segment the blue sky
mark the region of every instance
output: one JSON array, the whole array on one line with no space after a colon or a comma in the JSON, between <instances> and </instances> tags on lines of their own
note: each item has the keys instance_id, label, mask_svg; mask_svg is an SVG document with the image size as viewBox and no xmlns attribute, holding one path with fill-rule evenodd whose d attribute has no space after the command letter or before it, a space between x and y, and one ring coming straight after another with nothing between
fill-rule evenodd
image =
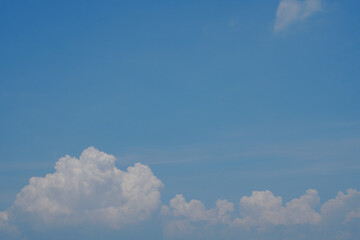
<instances>
[{"instance_id":1,"label":"blue sky","mask_svg":"<svg viewBox=\"0 0 360 240\"><path fill-rule=\"evenodd\" d=\"M110 230L104 226L102 233L109 237L123 231L128 238L141 239L137 226L144 232L156 231L156 238L176 238L162 222L159 206L170 206L168 202L180 193L188 200L199 199L207 209L212 209L217 199L226 199L234 204L237 212L239 200L255 191L269 191L283 199L283 204L304 195L308 189L317 189L321 205L336 197L339 191L345 192L349 189L360 189L360 113L359 109L360 43L360 5L359 1L309 0L257 1L105 1L64 1L60 2L38 1L4 1L0 10L0 211L9 212L22 188L28 185L30 177L41 177L54 172L55 163L66 154L78 158L84 150L91 146L116 157L116 166L123 170L139 162L150 167L153 173L163 184L157 207L144 223L130 224L132 230ZM293 239L301 239L297 231L305 225L297 224L289 230L281 224L280 229L271 229L265 239L286 239L284 232L293 232ZM30 239L39 239L39 231L26 223L22 223L19 232ZM44 238L56 231L68 232L69 236L85 236L80 230L74 235L75 225L67 226L65 230L55 224ZM221 226L207 225L205 218L198 222L185 214L186 223L204 225L219 234ZM236 232L228 238L243 236L250 239L261 233L253 229ZM349 227L344 233L344 239L357 239L360 233ZM155 217L156 227L145 225ZM317 239L329 237L320 231ZM201 238L194 233L189 233L188 238ZM357 218L352 226L360 226ZM315 209L320 212L320 204Z\"/></svg>"}]
</instances>

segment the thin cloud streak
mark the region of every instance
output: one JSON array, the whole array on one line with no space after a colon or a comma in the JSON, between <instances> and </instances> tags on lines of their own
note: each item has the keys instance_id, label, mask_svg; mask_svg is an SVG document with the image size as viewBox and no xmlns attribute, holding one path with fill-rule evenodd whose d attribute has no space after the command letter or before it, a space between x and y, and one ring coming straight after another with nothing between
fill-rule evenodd
<instances>
[{"instance_id":1,"label":"thin cloud streak","mask_svg":"<svg viewBox=\"0 0 360 240\"><path fill-rule=\"evenodd\" d=\"M342 172L359 171L360 167L357 160L360 153L360 138L350 138L348 139L326 140L314 140L290 142L270 143L264 143L256 145L242 142L235 143L219 143L185 146L180 147L169 150L134 149L135 153L130 152L124 155L119 157L119 161L130 164L141 161L151 166L160 165L193 164L202 163L210 163L236 162L240 163L244 161L260 159L266 159L263 161L283 161L296 163L301 162L301 166L285 165L280 169L266 171L260 170L252 171L248 169L243 174L248 175L249 173L253 174L278 175L301 174L336 174ZM338 159L342 159L341 163ZM243 170L239 169L240 173Z\"/></svg>"}]
</instances>

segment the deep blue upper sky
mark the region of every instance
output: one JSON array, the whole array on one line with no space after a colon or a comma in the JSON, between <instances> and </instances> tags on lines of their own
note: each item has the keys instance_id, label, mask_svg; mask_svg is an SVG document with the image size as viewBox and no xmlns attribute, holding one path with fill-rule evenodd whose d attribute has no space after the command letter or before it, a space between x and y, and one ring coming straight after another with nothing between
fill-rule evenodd
<instances>
[{"instance_id":1,"label":"deep blue upper sky","mask_svg":"<svg viewBox=\"0 0 360 240\"><path fill-rule=\"evenodd\" d=\"M273 31L278 0L256 1L48 1L2 1L0 12L0 211L9 207L19 191L32 176L42 176L51 171L58 158L67 154L78 156L85 147L93 146L118 157L118 165L123 168L137 161L148 164L164 184L163 198L165 202L179 192L191 198L200 198L207 204L213 204L218 197L236 200L252 191L269 189L287 199L300 195L308 188L317 188L320 195L326 199L347 188L359 188L360 118L360 27L359 2L327 0L322 11L277 33Z\"/></svg>"}]
</instances>

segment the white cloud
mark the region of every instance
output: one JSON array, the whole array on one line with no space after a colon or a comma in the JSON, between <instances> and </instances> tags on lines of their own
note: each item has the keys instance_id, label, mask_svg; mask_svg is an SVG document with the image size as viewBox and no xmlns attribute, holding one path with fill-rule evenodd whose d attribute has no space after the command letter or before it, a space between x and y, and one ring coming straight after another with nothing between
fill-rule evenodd
<instances>
[{"instance_id":1,"label":"white cloud","mask_svg":"<svg viewBox=\"0 0 360 240\"><path fill-rule=\"evenodd\" d=\"M8 216L7 212L0 212L0 228L4 228L7 224L8 220Z\"/></svg>"},{"instance_id":2,"label":"white cloud","mask_svg":"<svg viewBox=\"0 0 360 240\"><path fill-rule=\"evenodd\" d=\"M197 222L202 221L208 222L214 224L221 222L226 222L229 217L229 213L234 212L234 205L226 200L218 200L215 207L211 209L207 210L205 206L201 201L197 200L193 200L186 202L185 198L181 194L177 194L174 198L170 200L170 208L171 214L175 217L181 216L186 218L193 222Z\"/></svg>"},{"instance_id":3,"label":"white cloud","mask_svg":"<svg viewBox=\"0 0 360 240\"><path fill-rule=\"evenodd\" d=\"M349 189L345 194L342 192L338 192L337 196L333 199L329 200L322 205L320 211L325 221L335 223L333 222L338 222L342 223L347 222L360 217L360 192L353 189Z\"/></svg>"},{"instance_id":4,"label":"white cloud","mask_svg":"<svg viewBox=\"0 0 360 240\"><path fill-rule=\"evenodd\" d=\"M27 231L29 226L36 232L45 228L54 229L65 226L103 226L116 229L120 229L131 224L137 224L146 219L158 219L154 215L159 213L160 199L160 190L164 184L154 175L149 167L138 163L124 171L118 169L115 165L115 157L99 151L92 147L83 151L79 159L68 156L63 157L56 163L55 172L44 177L34 177L30 179L30 183L21 190L12 206L4 212L0 212L0 238L4 238L2 234L9 234L18 239L19 234L18 229ZM345 237L349 239L358 239L359 234L353 229L358 229L360 216L360 192L351 188L345 193L339 192L335 198L327 201L320 207L320 211L315 210L321 201L316 190L308 189L305 194L284 204L282 197L276 196L270 191L253 191L251 195L240 198L239 205L239 211L234 211L234 204L226 200L218 200L213 208L207 208L203 202L195 199L188 201L180 193L171 199L168 206L162 205L161 212L163 225L157 227L163 228L165 238L192 239L226 239L222 234L226 233L230 239L238 239L240 235L252 239L256 238L269 239L260 234L281 229L290 232L299 226L303 229L309 230L308 236L315 233L325 239L329 236Z\"/></svg>"},{"instance_id":5,"label":"white cloud","mask_svg":"<svg viewBox=\"0 0 360 240\"><path fill-rule=\"evenodd\" d=\"M173 213L175 217L180 216L184 216L188 218L192 221L210 221L213 216L211 211L207 210L202 202L198 200L191 200L188 204L185 199L182 195L178 194L174 197L174 198L170 200L170 206L173 210Z\"/></svg>"},{"instance_id":6,"label":"white cloud","mask_svg":"<svg viewBox=\"0 0 360 240\"><path fill-rule=\"evenodd\" d=\"M226 225L231 221L230 215L234 210L234 204L225 200L218 200L215 207L207 210L205 206L201 201L193 199L188 202L185 199L182 194L177 194L174 198L170 200L169 206L162 206L161 214L167 216L163 226L164 233L167 239L209 239L212 232L212 228L219 224ZM205 226L205 230L201 229Z\"/></svg>"},{"instance_id":7,"label":"white cloud","mask_svg":"<svg viewBox=\"0 0 360 240\"><path fill-rule=\"evenodd\" d=\"M360 211L360 192L350 188L346 193L339 192L335 198L327 201L320 207L320 211L316 211L316 207L320 204L320 199L316 190L308 189L305 194L284 204L281 196L275 196L271 191L253 191L251 195L242 197L239 203L239 217L234 216L234 204L225 200L218 200L215 207L207 210L205 206L200 200L190 200L188 203L183 196L179 194L171 200L169 206L163 206L163 211L168 217L164 226L164 230L169 239L177 238L183 239L189 236L207 239L210 235L215 239L224 237L213 234L228 233L232 236L231 239L235 239L241 236L247 236L242 234L251 233L252 239L261 236L265 239L272 239L271 237L267 238L262 233L284 229L295 236L300 233L295 229L306 229L307 233L301 233L302 238L306 236L309 239L315 239L320 236L329 239L333 236L337 239L358 239L359 233L353 230L359 227ZM212 232L204 237L203 233L211 231L216 228L218 232ZM295 237L292 239L299 239Z\"/></svg>"},{"instance_id":8,"label":"white cloud","mask_svg":"<svg viewBox=\"0 0 360 240\"><path fill-rule=\"evenodd\" d=\"M274 32L278 32L283 30L293 23L304 20L312 15L317 12L321 10L322 7L321 0L306 0L302 1L298 0L281 0L276 13L276 18L274 28Z\"/></svg>"},{"instance_id":9,"label":"white cloud","mask_svg":"<svg viewBox=\"0 0 360 240\"><path fill-rule=\"evenodd\" d=\"M316 190L310 189L302 197L293 199L283 206L282 197L275 197L271 191L253 191L252 195L242 197L239 204L240 216L232 220L230 215L234 210L234 204L225 200L218 200L215 207L207 210L204 204L198 200L193 200L186 202L185 198L179 194L174 198L170 200L169 207L163 207L163 212L171 215L175 218L176 222L172 227L177 226L179 220L191 222L202 222L206 224L224 224L231 227L247 228L252 226L263 227L269 225L286 225L307 224L318 225L322 217L314 209L319 203L320 199ZM183 221L180 226L184 225Z\"/></svg>"},{"instance_id":10,"label":"white cloud","mask_svg":"<svg viewBox=\"0 0 360 240\"><path fill-rule=\"evenodd\" d=\"M163 185L160 180L156 178L148 166L137 163L123 172L114 165L115 157L91 147L83 151L79 159L68 156L63 157L56 163L55 172L44 177L34 177L30 179L30 183L22 189L13 205L8 211L14 217L13 221L17 221L25 216L30 217L31 221L40 225L74 225L86 223L95 224L104 224L113 228L120 228L127 224L136 223L150 217L153 212L157 210L160 204L160 190Z\"/></svg>"},{"instance_id":11,"label":"white cloud","mask_svg":"<svg viewBox=\"0 0 360 240\"><path fill-rule=\"evenodd\" d=\"M239 204L241 218L236 218L233 223L234 227L237 225L242 227L257 226L264 226L269 224L276 225L315 224L320 222L320 215L313 209L320 201L316 190L309 189L306 194L297 199L293 199L284 206L282 204L282 197L276 197L269 191L253 191L252 195L242 197Z\"/></svg>"}]
</instances>

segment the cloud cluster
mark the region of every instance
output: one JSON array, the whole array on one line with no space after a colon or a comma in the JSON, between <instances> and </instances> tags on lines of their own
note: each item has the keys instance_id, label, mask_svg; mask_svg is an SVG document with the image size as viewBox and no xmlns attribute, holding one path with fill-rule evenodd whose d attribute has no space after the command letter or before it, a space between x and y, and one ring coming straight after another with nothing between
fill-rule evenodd
<instances>
[{"instance_id":1,"label":"cloud cluster","mask_svg":"<svg viewBox=\"0 0 360 240\"><path fill-rule=\"evenodd\" d=\"M316 190L308 189L305 194L284 204L280 196L275 196L271 191L253 191L250 196L245 196L240 199L238 217L230 218L234 213L234 207L233 203L223 200L218 200L215 207L207 210L200 200L191 200L187 203L182 195L178 195L170 201L169 206L162 206L163 214L172 216L170 223L165 226L167 233L180 234L184 235L184 230L188 230L192 227L200 225L205 228L212 225L220 224L231 229L238 229L246 231L257 229L262 232L264 229L279 226L302 225L315 226L322 230L331 227L335 229L341 227L341 225L360 218L360 192L350 188L346 193L339 192L336 198L329 200L322 205L319 212L314 209L320 204L320 199Z\"/></svg>"},{"instance_id":2,"label":"cloud cluster","mask_svg":"<svg viewBox=\"0 0 360 240\"><path fill-rule=\"evenodd\" d=\"M225 200L218 200L214 209L206 210L205 205L201 201L197 200L191 200L190 202L186 202L185 198L181 194L177 194L174 198L170 200L169 207L165 206L162 207L162 213L165 215L170 213L175 217L184 217L188 219L193 222L203 221L208 222L212 224L222 223L226 223L230 218L229 214L234 211L234 204Z\"/></svg>"},{"instance_id":3,"label":"cloud cluster","mask_svg":"<svg viewBox=\"0 0 360 240\"><path fill-rule=\"evenodd\" d=\"M281 197L276 197L269 191L254 191L250 197L246 196L242 197L239 204L241 217L234 220L234 225L245 226L262 226L270 224L275 225L313 224L318 224L320 220L320 216L313 208L319 204L320 200L316 190L310 189L304 195L299 198L293 199L284 206L283 205Z\"/></svg>"},{"instance_id":4,"label":"cloud cluster","mask_svg":"<svg viewBox=\"0 0 360 240\"><path fill-rule=\"evenodd\" d=\"M0 212L0 239L4 232L15 232L23 226L37 231L48 227L54 229L66 226L100 226L113 229L122 229L126 226L135 225L147 219L154 219L160 217L164 223L158 227L163 228L165 238L195 239L212 239L202 233L214 233L211 238L218 239L227 239L223 236L218 237L215 233L227 233L233 231L248 232L265 232L278 227L293 229L288 226L310 226L315 229L333 234L340 238L357 239L351 233L360 226L360 192L351 188L345 193L339 192L335 198L327 201L320 206L320 199L316 190L312 189L307 190L305 194L288 202L284 203L281 196L276 196L268 190L262 191L253 191L250 196L243 196L237 205L226 200L218 200L213 208L207 209L202 201L193 199L187 202L183 195L178 194L165 205L161 206L160 191L163 186L162 182L156 177L148 166L137 163L123 171L115 167L115 157L91 147L83 151L79 159L68 156L63 157L56 163L55 172L44 177L31 177L29 184L22 189L12 206L4 212ZM342 231L344 226L351 226L349 231ZM238 232L236 236L228 239L239 238ZM246 238L258 238L254 235Z\"/></svg>"},{"instance_id":5,"label":"cloud cluster","mask_svg":"<svg viewBox=\"0 0 360 240\"><path fill-rule=\"evenodd\" d=\"M232 227L243 227L245 228L253 226L280 225L311 224L318 224L322 217L313 209L318 205L320 201L318 194L316 190L310 189L304 195L299 198L293 199L284 206L281 197L275 197L271 191L253 191L251 196L245 196L240 199L239 206L239 215L241 216L231 220L230 215L234 210L234 204L225 200L218 200L214 208L207 210L202 202L198 200L192 200L187 203L182 195L176 195L176 197L170 200L169 207L163 206L162 211L166 214L171 214L174 218L181 217L193 222L207 222L211 224L221 223L226 224Z\"/></svg>"},{"instance_id":6,"label":"cloud cluster","mask_svg":"<svg viewBox=\"0 0 360 240\"><path fill-rule=\"evenodd\" d=\"M321 0L306 0L302 1L298 0L281 0L276 13L276 18L274 28L274 32L278 32L283 30L293 23L304 20L311 16L315 13L321 10L322 7Z\"/></svg>"},{"instance_id":7,"label":"cloud cluster","mask_svg":"<svg viewBox=\"0 0 360 240\"><path fill-rule=\"evenodd\" d=\"M360 192L353 189L349 189L346 193L339 192L335 198L329 200L321 206L321 210L320 211L322 216L324 216L324 221L331 222L339 222L342 224L353 220L360 217Z\"/></svg>"},{"instance_id":8,"label":"cloud cluster","mask_svg":"<svg viewBox=\"0 0 360 240\"><path fill-rule=\"evenodd\" d=\"M44 177L32 177L28 185L22 189L13 205L8 211L15 219L8 219L16 221L25 216L31 218L31 222L43 225L74 225L87 223L94 224L104 224L113 228L120 228L127 224L139 222L149 217L160 206L160 190L163 185L160 180L156 178L149 167L138 163L124 171L117 168L114 163L115 157L91 147L83 151L79 159L68 156L63 157L56 163L55 172Z\"/></svg>"}]
</instances>

